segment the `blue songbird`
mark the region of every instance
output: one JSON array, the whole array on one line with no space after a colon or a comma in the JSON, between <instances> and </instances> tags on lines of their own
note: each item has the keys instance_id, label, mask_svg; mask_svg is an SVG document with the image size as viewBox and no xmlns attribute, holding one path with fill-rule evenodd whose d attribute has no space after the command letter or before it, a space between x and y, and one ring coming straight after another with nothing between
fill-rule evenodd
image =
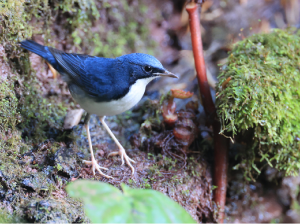
<instances>
[{"instance_id":1,"label":"blue songbird","mask_svg":"<svg viewBox=\"0 0 300 224\"><path fill-rule=\"evenodd\" d=\"M22 47L42 57L55 69L61 74L63 79L68 85L71 94L74 99L87 113L84 123L87 133L91 157L91 161L83 161L87 164L91 164L94 176L96 170L105 177L113 178L105 174L99 169L107 169L99 166L94 157L93 152L89 129L90 114L95 114L99 116L101 122L118 147L120 151L111 153L108 156L120 155L123 166L125 160L134 175L134 168L131 163L135 161L128 157L124 149L104 121L105 117L119 114L128 110L138 103L141 99L145 91L146 85L151 81L156 78L164 76L177 78L177 76L166 70L156 58L150 55L139 53L134 53L121 56L114 59L110 58L105 58L73 53L66 53L57 49L41 45L31 40L25 40L20 43Z\"/></svg>"}]
</instances>

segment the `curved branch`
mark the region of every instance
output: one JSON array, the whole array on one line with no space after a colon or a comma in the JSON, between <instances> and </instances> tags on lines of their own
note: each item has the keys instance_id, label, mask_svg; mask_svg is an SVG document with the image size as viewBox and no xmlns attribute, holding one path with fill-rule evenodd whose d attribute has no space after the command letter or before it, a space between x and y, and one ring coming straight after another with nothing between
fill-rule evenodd
<instances>
[{"instance_id":1,"label":"curved branch","mask_svg":"<svg viewBox=\"0 0 300 224\"><path fill-rule=\"evenodd\" d=\"M221 126L216 113L216 109L214 104L212 98L209 85L207 80L205 63L203 51L201 34L200 25L200 21L198 11L198 5L194 2L190 2L192 3L187 4L186 9L189 15L189 21L192 43L194 57L197 74L198 83L200 88L200 94L202 99L203 105L209 124L213 126L214 138L214 160L215 164L214 167L213 184L218 187L214 191L214 200L219 207L220 208L218 222L223 223L226 198L227 177L228 157L229 140L223 136L219 134Z\"/></svg>"}]
</instances>

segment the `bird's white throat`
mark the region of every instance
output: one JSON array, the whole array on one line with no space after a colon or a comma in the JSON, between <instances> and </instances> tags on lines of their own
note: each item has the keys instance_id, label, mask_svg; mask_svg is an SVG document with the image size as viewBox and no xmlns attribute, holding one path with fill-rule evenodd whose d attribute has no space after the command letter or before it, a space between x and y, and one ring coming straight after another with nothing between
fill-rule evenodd
<instances>
[{"instance_id":1,"label":"bird's white throat","mask_svg":"<svg viewBox=\"0 0 300 224\"><path fill-rule=\"evenodd\" d=\"M118 100L114 100L109 102L95 102L91 100L87 99L75 99L80 105L86 111L91 114L96 114L99 116L110 116L122 113L130 109L134 106L140 101L144 94L147 84L151 81L158 77L151 77L149 78L139 79L131 86L129 91L125 96Z\"/></svg>"}]
</instances>

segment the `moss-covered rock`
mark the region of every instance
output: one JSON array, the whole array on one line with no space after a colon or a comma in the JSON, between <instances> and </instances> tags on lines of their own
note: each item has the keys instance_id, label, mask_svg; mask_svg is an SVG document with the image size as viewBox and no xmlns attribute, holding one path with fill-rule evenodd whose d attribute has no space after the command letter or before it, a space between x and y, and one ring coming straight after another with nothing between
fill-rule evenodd
<instances>
[{"instance_id":1,"label":"moss-covered rock","mask_svg":"<svg viewBox=\"0 0 300 224\"><path fill-rule=\"evenodd\" d=\"M242 162L235 167L245 167L246 173L250 175L252 167L260 173L259 164L267 162L269 165L274 166L279 170L285 171L287 175L293 174L297 175L300 168L300 115L299 117L300 107L300 35L292 30L285 31L281 30L275 30L271 33L267 34L257 34L237 43L234 47L228 58L228 64L223 70L219 77L217 100L218 115L219 115L222 125L221 133L232 133L232 137L238 135L237 141L243 144L245 150L237 155L242 158Z\"/></svg>"},{"instance_id":2,"label":"moss-covered rock","mask_svg":"<svg viewBox=\"0 0 300 224\"><path fill-rule=\"evenodd\" d=\"M31 222L48 223L62 223L60 222L69 223L74 223L88 222L88 218L85 218L83 208L79 212L77 207L82 206L79 202L66 196L63 201L59 198L55 199L44 200L38 199L32 199L28 200L25 204L25 216L27 220Z\"/></svg>"},{"instance_id":3,"label":"moss-covered rock","mask_svg":"<svg viewBox=\"0 0 300 224\"><path fill-rule=\"evenodd\" d=\"M0 223L25 223L25 220L15 216L11 214L10 213L8 210L4 209L0 209Z\"/></svg>"},{"instance_id":4,"label":"moss-covered rock","mask_svg":"<svg viewBox=\"0 0 300 224\"><path fill-rule=\"evenodd\" d=\"M20 0L22 1L7 1L2 4L0 10L0 18L2 21L0 28L4 28L0 33L0 43L4 43L14 56L18 56L18 46L15 44L19 41L30 38L35 34L42 34L45 42L52 46L64 44L68 44L68 48L73 51L77 48L84 52L97 56L110 57L116 57L126 53L139 52L149 53L153 52L152 47L155 46L155 41L149 39L149 27L150 20L147 15L148 10L144 0L136 0L129 2L124 0L113 2L108 0L98 1L69 0L65 1L36 0L28 1ZM52 37L57 34L57 38Z\"/></svg>"}]
</instances>

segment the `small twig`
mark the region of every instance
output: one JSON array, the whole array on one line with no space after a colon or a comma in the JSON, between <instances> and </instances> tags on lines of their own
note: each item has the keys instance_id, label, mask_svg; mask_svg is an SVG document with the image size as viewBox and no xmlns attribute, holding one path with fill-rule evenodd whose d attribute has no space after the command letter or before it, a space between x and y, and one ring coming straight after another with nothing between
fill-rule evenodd
<instances>
[{"instance_id":1,"label":"small twig","mask_svg":"<svg viewBox=\"0 0 300 224\"><path fill-rule=\"evenodd\" d=\"M227 85L231 79L231 77L228 77L222 84L222 89L225 89Z\"/></svg>"}]
</instances>

